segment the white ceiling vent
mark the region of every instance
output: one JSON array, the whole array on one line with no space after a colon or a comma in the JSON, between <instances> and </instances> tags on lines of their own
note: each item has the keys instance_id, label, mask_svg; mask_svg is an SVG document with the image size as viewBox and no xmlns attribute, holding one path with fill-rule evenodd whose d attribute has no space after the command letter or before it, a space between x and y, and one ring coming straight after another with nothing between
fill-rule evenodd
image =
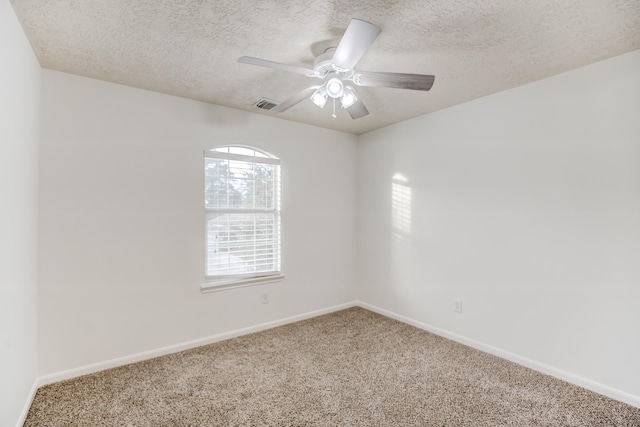
<instances>
[{"instance_id":1,"label":"white ceiling vent","mask_svg":"<svg viewBox=\"0 0 640 427\"><path fill-rule=\"evenodd\" d=\"M255 107L266 110L270 110L277 106L277 102L266 98L262 98L254 104Z\"/></svg>"}]
</instances>

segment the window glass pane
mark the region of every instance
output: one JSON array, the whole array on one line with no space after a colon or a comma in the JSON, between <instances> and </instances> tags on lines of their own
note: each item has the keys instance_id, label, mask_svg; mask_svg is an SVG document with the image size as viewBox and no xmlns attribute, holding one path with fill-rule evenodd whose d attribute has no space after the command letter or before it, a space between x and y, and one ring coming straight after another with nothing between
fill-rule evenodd
<instances>
[{"instance_id":1,"label":"window glass pane","mask_svg":"<svg viewBox=\"0 0 640 427\"><path fill-rule=\"evenodd\" d=\"M229 182L229 166L227 161L223 161L216 159L205 158L205 206L208 208L228 206Z\"/></svg>"},{"instance_id":2,"label":"window glass pane","mask_svg":"<svg viewBox=\"0 0 640 427\"><path fill-rule=\"evenodd\" d=\"M274 193L277 165L254 163L241 161L209 158L205 158L205 207L210 208L234 208L257 209L274 209Z\"/></svg>"},{"instance_id":3,"label":"window glass pane","mask_svg":"<svg viewBox=\"0 0 640 427\"><path fill-rule=\"evenodd\" d=\"M207 275L219 275L266 272L279 270L279 262L280 256L278 246L279 240L277 236L278 219L275 213L259 214L230 214L208 213L207 218L207 240L208 252Z\"/></svg>"}]
</instances>

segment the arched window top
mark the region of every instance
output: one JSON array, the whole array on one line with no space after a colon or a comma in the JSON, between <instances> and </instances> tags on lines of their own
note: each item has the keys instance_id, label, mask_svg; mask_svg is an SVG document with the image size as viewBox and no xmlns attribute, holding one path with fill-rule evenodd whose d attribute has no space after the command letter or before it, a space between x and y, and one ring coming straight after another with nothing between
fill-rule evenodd
<instances>
[{"instance_id":1,"label":"arched window top","mask_svg":"<svg viewBox=\"0 0 640 427\"><path fill-rule=\"evenodd\" d=\"M253 147L241 145L226 145L207 150L205 152L205 157L231 160L280 165L280 159L267 152L261 150Z\"/></svg>"},{"instance_id":2,"label":"arched window top","mask_svg":"<svg viewBox=\"0 0 640 427\"><path fill-rule=\"evenodd\" d=\"M227 145L219 147L209 150L213 152L232 154L254 157L265 158L271 158L276 159L277 157L271 154L258 149L253 147L240 145Z\"/></svg>"}]
</instances>

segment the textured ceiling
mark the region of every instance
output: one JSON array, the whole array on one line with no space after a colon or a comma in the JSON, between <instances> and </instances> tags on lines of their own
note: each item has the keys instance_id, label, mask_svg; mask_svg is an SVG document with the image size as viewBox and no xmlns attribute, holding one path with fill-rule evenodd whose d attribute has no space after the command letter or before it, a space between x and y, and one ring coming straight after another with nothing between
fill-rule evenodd
<instances>
[{"instance_id":1,"label":"textured ceiling","mask_svg":"<svg viewBox=\"0 0 640 427\"><path fill-rule=\"evenodd\" d=\"M244 55L312 68L314 57L338 43L351 18L363 19L379 26L382 32L356 67L360 70L431 74L437 77L430 92L385 88L357 87L358 93L372 114L353 121L345 111L339 111L336 119L331 118L330 103L322 110L306 100L277 117L357 134L566 71L640 48L640 0L358 0L354 1L274 0L10 0L42 66L51 69L269 115L277 114L256 109L253 104L263 97L280 101L318 81L304 76L238 63L237 59Z\"/></svg>"}]
</instances>

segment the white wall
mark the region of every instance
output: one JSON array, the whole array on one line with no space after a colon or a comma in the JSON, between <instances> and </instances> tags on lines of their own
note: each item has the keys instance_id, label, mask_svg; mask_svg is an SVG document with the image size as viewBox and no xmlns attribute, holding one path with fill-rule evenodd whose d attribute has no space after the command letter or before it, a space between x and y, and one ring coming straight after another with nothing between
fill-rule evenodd
<instances>
[{"instance_id":1,"label":"white wall","mask_svg":"<svg viewBox=\"0 0 640 427\"><path fill-rule=\"evenodd\" d=\"M40 193L39 366L43 376L227 332L354 301L356 288L356 182L357 144L354 136L240 111L65 74L44 69ZM282 238L284 282L204 294L199 293L204 274L203 149L230 143L249 144L282 158ZM268 291L271 303L261 305L260 293Z\"/></svg>"},{"instance_id":2,"label":"white wall","mask_svg":"<svg viewBox=\"0 0 640 427\"><path fill-rule=\"evenodd\" d=\"M640 402L640 130L640 51L635 52L363 135L359 142L359 298L365 303L539 363L635 397ZM463 299L463 314L453 313L453 299Z\"/></svg>"},{"instance_id":3,"label":"white wall","mask_svg":"<svg viewBox=\"0 0 640 427\"><path fill-rule=\"evenodd\" d=\"M37 176L38 169L37 150L41 70L8 0L0 0L0 90L0 425L9 426L17 423L34 385L37 373L37 258Z\"/></svg>"}]
</instances>

